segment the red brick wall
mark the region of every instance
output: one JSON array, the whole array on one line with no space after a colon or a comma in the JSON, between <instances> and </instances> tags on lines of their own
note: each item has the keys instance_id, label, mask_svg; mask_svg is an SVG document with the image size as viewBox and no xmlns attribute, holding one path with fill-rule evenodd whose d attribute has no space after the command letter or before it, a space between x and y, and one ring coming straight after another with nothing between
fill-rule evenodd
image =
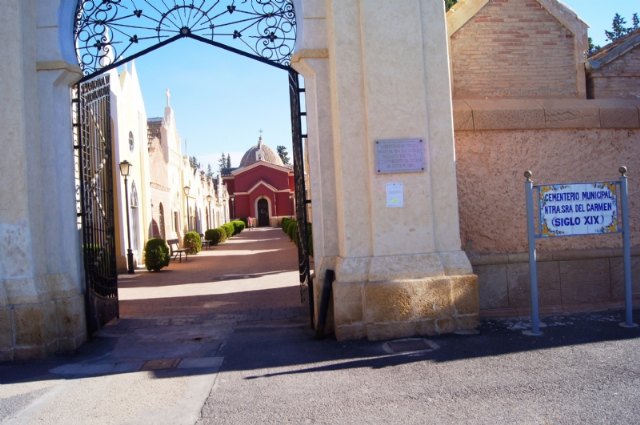
<instances>
[{"instance_id":1,"label":"red brick wall","mask_svg":"<svg viewBox=\"0 0 640 425\"><path fill-rule=\"evenodd\" d=\"M488 4L451 37L453 88L455 98L486 98L577 97L577 74L573 34L535 0L490 0Z\"/></svg>"}]
</instances>

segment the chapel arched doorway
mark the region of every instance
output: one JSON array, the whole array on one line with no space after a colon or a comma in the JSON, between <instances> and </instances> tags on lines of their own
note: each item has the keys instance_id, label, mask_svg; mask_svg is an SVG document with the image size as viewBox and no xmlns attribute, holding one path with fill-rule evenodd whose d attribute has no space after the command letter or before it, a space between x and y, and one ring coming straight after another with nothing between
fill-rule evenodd
<instances>
[{"instance_id":1,"label":"chapel arched doorway","mask_svg":"<svg viewBox=\"0 0 640 425\"><path fill-rule=\"evenodd\" d=\"M105 275L92 273L90 259L85 258L85 271L88 322L90 334L118 315L117 275L115 267L116 241L113 220L113 205L102 201L113 196L113 175L111 167L114 160L111 136L104 122L109 119L109 76L104 73L132 60L180 39L188 38L250 58L287 72L289 76L294 170L296 186L296 215L301 229L306 229L307 216L304 172L302 120L301 99L304 93L298 73L289 66L296 39L296 19L293 0L247 0L240 2L233 0L201 0L198 4L175 0L148 0L142 3L134 0L79 0L75 16L75 48L84 76L75 86L73 106L74 110L74 142L78 159L76 163L79 189L78 210L82 228L84 246L95 245L95 241L100 241L99 251L114 264ZM313 292L309 287L311 283L307 248L307 234L304 230L299 233L299 256L301 290L308 293L310 311L313 318Z\"/></svg>"},{"instance_id":2,"label":"chapel arched doorway","mask_svg":"<svg viewBox=\"0 0 640 425\"><path fill-rule=\"evenodd\" d=\"M269 204L267 200L263 198L263 199L258 200L257 204L258 220L258 226L261 227L269 226L270 222L269 208Z\"/></svg>"}]
</instances>

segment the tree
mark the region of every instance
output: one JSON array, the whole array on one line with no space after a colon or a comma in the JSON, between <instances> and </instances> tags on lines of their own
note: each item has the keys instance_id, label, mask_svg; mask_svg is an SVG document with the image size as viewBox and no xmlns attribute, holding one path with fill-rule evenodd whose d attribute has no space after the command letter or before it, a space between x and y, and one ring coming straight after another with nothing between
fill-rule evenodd
<instances>
[{"instance_id":1,"label":"tree","mask_svg":"<svg viewBox=\"0 0 640 425\"><path fill-rule=\"evenodd\" d=\"M615 41L627 35L635 30L639 28L640 20L637 13L634 13L632 17L632 26L626 27L626 20L617 13L614 16L612 23L612 31L605 30L605 35L607 40L611 42Z\"/></svg>"},{"instance_id":2,"label":"tree","mask_svg":"<svg viewBox=\"0 0 640 425\"><path fill-rule=\"evenodd\" d=\"M285 165L289 165L290 161L286 147L282 145L278 145L277 148L277 152L282 161Z\"/></svg>"},{"instance_id":3,"label":"tree","mask_svg":"<svg viewBox=\"0 0 640 425\"><path fill-rule=\"evenodd\" d=\"M206 177L207 177L213 180L214 176L213 170L211 164L208 164L207 166L207 170Z\"/></svg>"},{"instance_id":4,"label":"tree","mask_svg":"<svg viewBox=\"0 0 640 425\"><path fill-rule=\"evenodd\" d=\"M231 161L230 154L227 155L226 164L226 168L231 168Z\"/></svg>"},{"instance_id":5,"label":"tree","mask_svg":"<svg viewBox=\"0 0 640 425\"><path fill-rule=\"evenodd\" d=\"M604 30L607 42L613 42L623 37L640 28L640 19L637 12L632 15L632 26L626 26L626 20L617 13L616 13L613 18L611 26L612 30L610 31ZM589 47L588 54L590 57L602 47L598 45L594 45L592 38L588 38Z\"/></svg>"},{"instance_id":6,"label":"tree","mask_svg":"<svg viewBox=\"0 0 640 425\"><path fill-rule=\"evenodd\" d=\"M591 37L588 37L588 56L590 56L596 52L602 47L598 45L594 45L593 40Z\"/></svg>"},{"instance_id":7,"label":"tree","mask_svg":"<svg viewBox=\"0 0 640 425\"><path fill-rule=\"evenodd\" d=\"M225 154L223 153L222 152L221 157L218 161L218 163L220 174L222 174L223 169L228 168L227 165L227 159Z\"/></svg>"},{"instance_id":8,"label":"tree","mask_svg":"<svg viewBox=\"0 0 640 425\"><path fill-rule=\"evenodd\" d=\"M454 5L457 3L457 0L445 0L445 4L446 10L448 10Z\"/></svg>"},{"instance_id":9,"label":"tree","mask_svg":"<svg viewBox=\"0 0 640 425\"><path fill-rule=\"evenodd\" d=\"M190 165L194 170L194 171L200 168L201 166L199 162L198 164L197 158L194 156L190 157L189 158Z\"/></svg>"}]
</instances>

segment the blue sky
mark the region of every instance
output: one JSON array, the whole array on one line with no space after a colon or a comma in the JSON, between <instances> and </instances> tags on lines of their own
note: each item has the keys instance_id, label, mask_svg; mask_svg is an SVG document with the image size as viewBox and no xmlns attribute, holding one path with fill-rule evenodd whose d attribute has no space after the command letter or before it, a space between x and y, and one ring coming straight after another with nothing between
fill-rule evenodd
<instances>
[{"instance_id":1,"label":"blue sky","mask_svg":"<svg viewBox=\"0 0 640 425\"><path fill-rule=\"evenodd\" d=\"M166 100L165 92L168 87L171 92L171 104L175 111L178 128L189 156L196 156L204 168L210 163L217 172L217 161L222 152L231 154L232 166L237 166L243 153L256 142L262 129L264 142L274 149L279 145L285 145L291 154L291 146L288 77L286 72L190 39L183 39L135 60L149 117L162 116ZM640 0L561 0L578 14L590 27L589 34L596 44L605 45L604 29L610 29L613 14L619 13L630 23L633 12L640 11Z\"/></svg>"}]
</instances>

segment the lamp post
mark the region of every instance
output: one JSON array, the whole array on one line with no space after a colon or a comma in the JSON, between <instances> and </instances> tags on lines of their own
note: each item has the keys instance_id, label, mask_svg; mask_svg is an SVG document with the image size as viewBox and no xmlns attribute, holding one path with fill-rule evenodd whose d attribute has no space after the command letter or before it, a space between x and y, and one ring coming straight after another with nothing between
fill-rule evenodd
<instances>
[{"instance_id":1,"label":"lamp post","mask_svg":"<svg viewBox=\"0 0 640 425\"><path fill-rule=\"evenodd\" d=\"M289 196L289 198L291 206L291 212L290 216L292 217L296 215L295 212L294 198L294 194L292 193L290 193Z\"/></svg>"},{"instance_id":2,"label":"lamp post","mask_svg":"<svg viewBox=\"0 0 640 425\"><path fill-rule=\"evenodd\" d=\"M211 213L212 215L211 208L212 195L207 195L206 197L208 204L207 224L208 228L211 228Z\"/></svg>"},{"instance_id":3,"label":"lamp post","mask_svg":"<svg viewBox=\"0 0 640 425\"><path fill-rule=\"evenodd\" d=\"M128 245L127 252L127 269L129 274L134 274L134 266L133 253L131 247L130 229L129 218L129 208L128 189L128 185L127 178L129 174L131 165L128 161L124 160L119 165L120 170L121 174L124 178L125 194L126 222L127 228L127 241Z\"/></svg>"},{"instance_id":4,"label":"lamp post","mask_svg":"<svg viewBox=\"0 0 640 425\"><path fill-rule=\"evenodd\" d=\"M190 225L189 206L189 198L190 188L189 186L185 186L184 189L184 193L186 197L186 203L187 209L186 213L187 223L187 231L190 231Z\"/></svg>"},{"instance_id":5,"label":"lamp post","mask_svg":"<svg viewBox=\"0 0 640 425\"><path fill-rule=\"evenodd\" d=\"M235 217L235 196L233 195L232 194L230 198L232 205L232 215L231 219L234 219Z\"/></svg>"}]
</instances>

